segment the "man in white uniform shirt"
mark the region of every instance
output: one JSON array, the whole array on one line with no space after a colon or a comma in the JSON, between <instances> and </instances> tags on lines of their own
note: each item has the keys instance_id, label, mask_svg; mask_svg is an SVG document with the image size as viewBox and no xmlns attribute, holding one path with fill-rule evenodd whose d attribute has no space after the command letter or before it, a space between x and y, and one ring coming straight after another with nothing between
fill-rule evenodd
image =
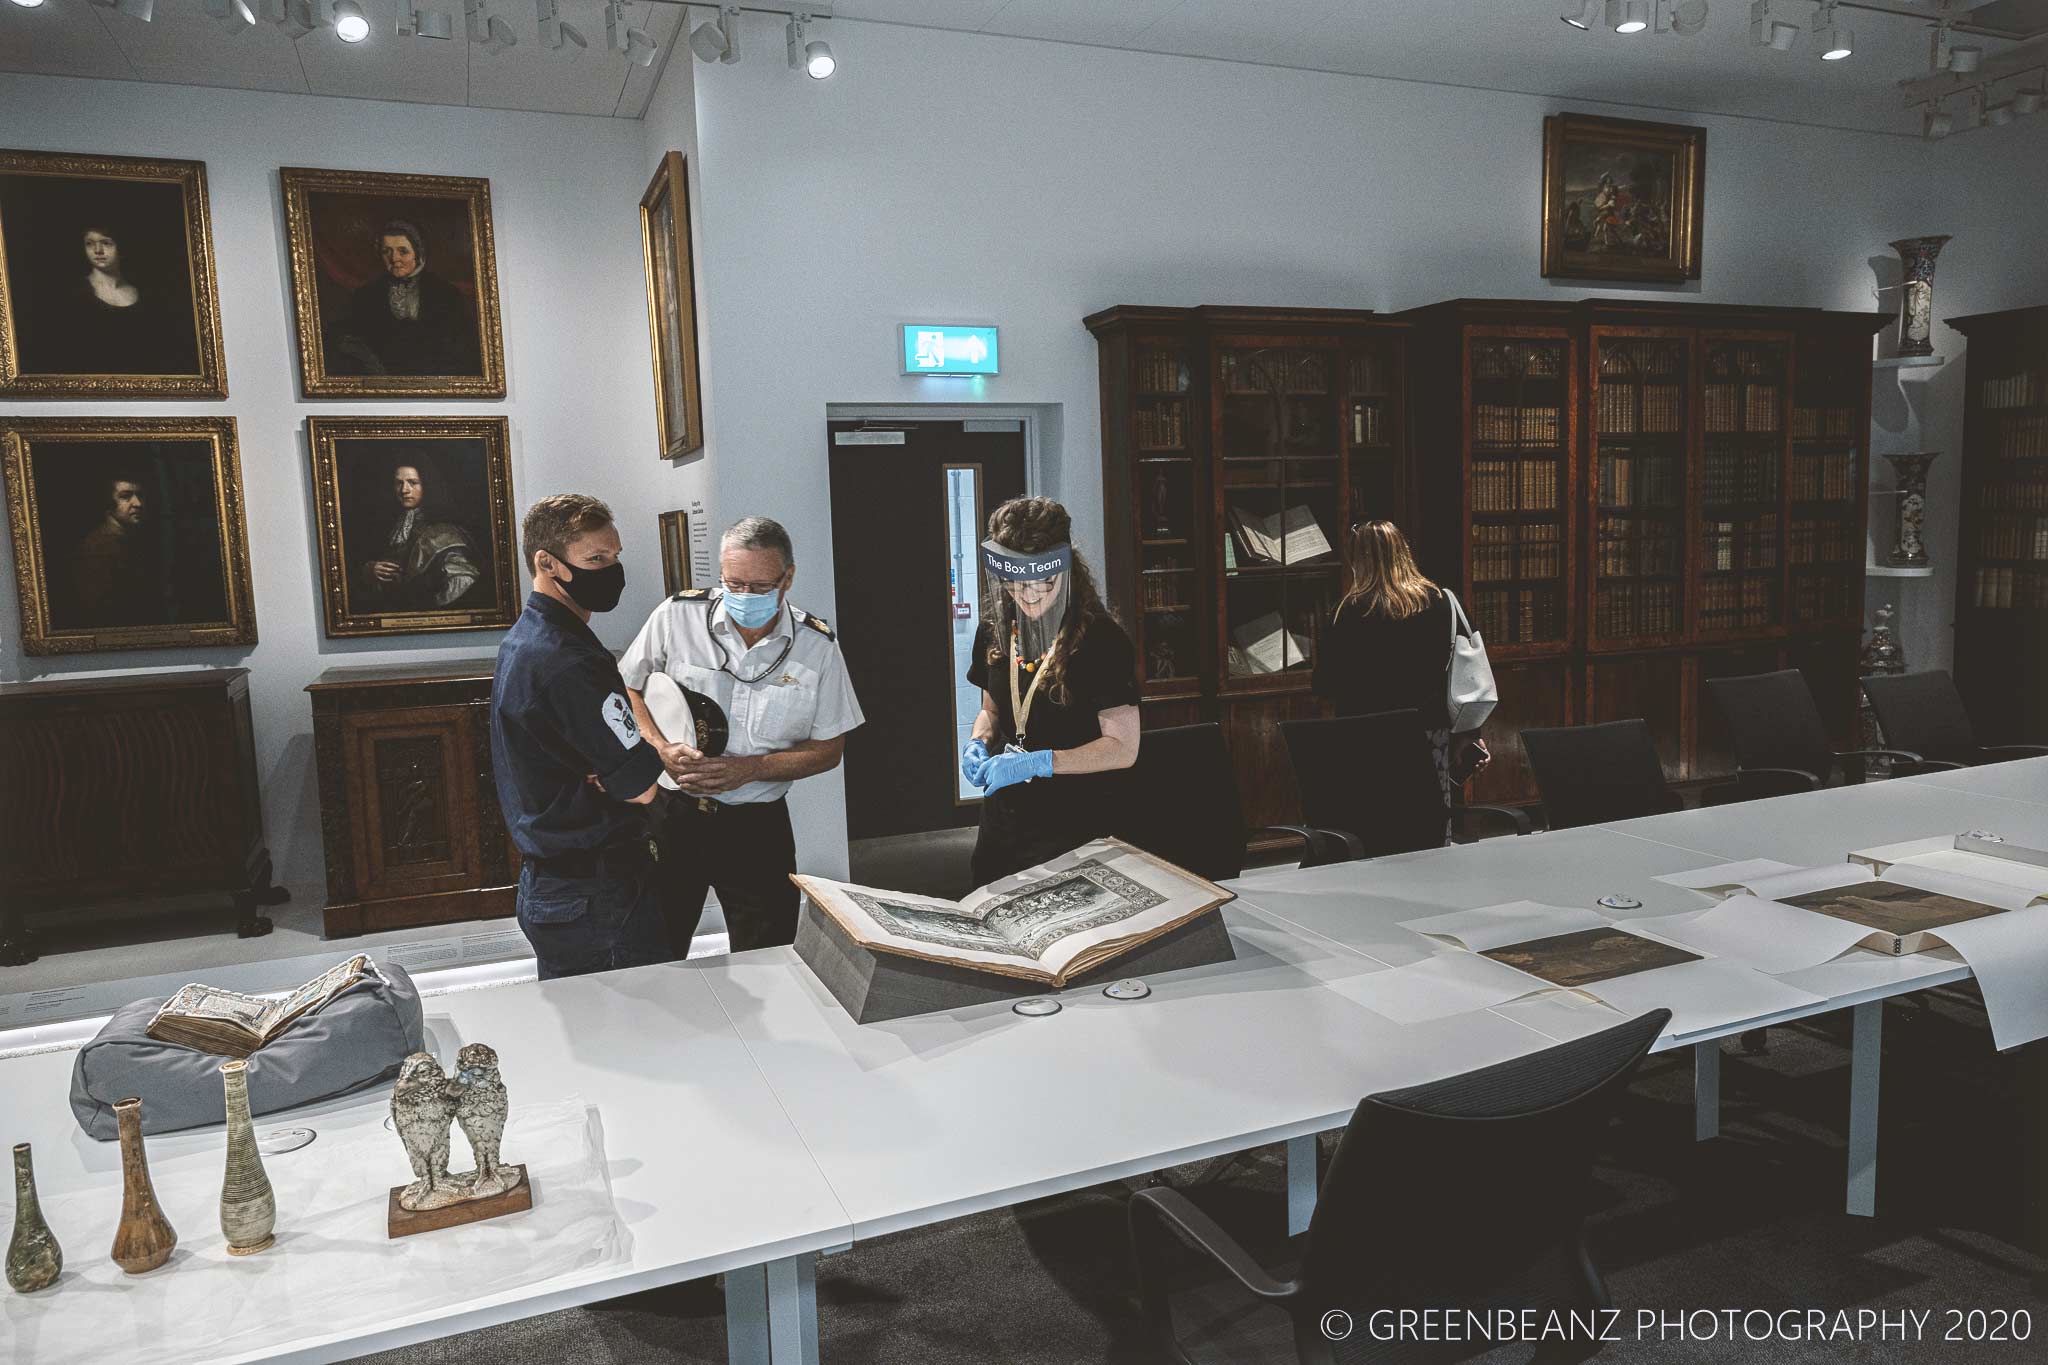
<instances>
[{"instance_id":1,"label":"man in white uniform shirt","mask_svg":"<svg viewBox=\"0 0 2048 1365\"><path fill-rule=\"evenodd\" d=\"M794 575L793 547L785 528L768 518L748 517L727 530L720 545L720 591L686 590L658 606L618 665L643 736L656 746L668 775L680 788L656 798L656 844L663 904L675 956L687 957L708 889L716 889L734 951L792 943L801 899L787 875L796 870L794 841L785 796L793 781L837 767L847 733L864 722L838 645L829 625L786 600ZM729 720L729 738L722 754L712 758L658 728L643 699L647 680L658 671L717 702Z\"/></svg>"}]
</instances>

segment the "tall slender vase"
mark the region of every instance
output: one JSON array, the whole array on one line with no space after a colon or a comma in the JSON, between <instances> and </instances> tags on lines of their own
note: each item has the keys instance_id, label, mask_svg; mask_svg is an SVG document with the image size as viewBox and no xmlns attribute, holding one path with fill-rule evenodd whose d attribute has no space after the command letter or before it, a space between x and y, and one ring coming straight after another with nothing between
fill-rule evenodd
<instances>
[{"instance_id":1,"label":"tall slender vase","mask_svg":"<svg viewBox=\"0 0 2048 1365\"><path fill-rule=\"evenodd\" d=\"M139 1275L165 1264L176 1245L178 1237L157 1202L147 1164L141 1127L141 1099L132 1097L115 1102L121 1152L124 1187L123 1209L109 1255L126 1273Z\"/></svg>"},{"instance_id":2,"label":"tall slender vase","mask_svg":"<svg viewBox=\"0 0 2048 1365\"><path fill-rule=\"evenodd\" d=\"M220 1224L231 1255L252 1255L273 1245L276 1214L274 1195L257 1148L249 1106L245 1060L233 1060L220 1067L225 1093L227 1145L225 1176L220 1204Z\"/></svg>"},{"instance_id":3,"label":"tall slender vase","mask_svg":"<svg viewBox=\"0 0 2048 1365\"><path fill-rule=\"evenodd\" d=\"M1933 351L1932 332L1932 288L1936 257L1951 235L1937 235L1896 240L1888 244L1901 256L1903 275L1898 354L1903 357L1932 355Z\"/></svg>"},{"instance_id":4,"label":"tall slender vase","mask_svg":"<svg viewBox=\"0 0 2048 1365\"><path fill-rule=\"evenodd\" d=\"M1927 565L1929 558L1923 538L1928 470L1938 451L1887 455L1894 467L1898 499L1895 522L1895 539L1890 558L1891 565L1906 567Z\"/></svg>"},{"instance_id":5,"label":"tall slender vase","mask_svg":"<svg viewBox=\"0 0 2048 1365\"><path fill-rule=\"evenodd\" d=\"M42 1215L33 1173L30 1144L22 1143L13 1148L16 1199L14 1228L5 1259L5 1277L10 1287L19 1293L31 1293L55 1282L62 1269L62 1250Z\"/></svg>"}]
</instances>

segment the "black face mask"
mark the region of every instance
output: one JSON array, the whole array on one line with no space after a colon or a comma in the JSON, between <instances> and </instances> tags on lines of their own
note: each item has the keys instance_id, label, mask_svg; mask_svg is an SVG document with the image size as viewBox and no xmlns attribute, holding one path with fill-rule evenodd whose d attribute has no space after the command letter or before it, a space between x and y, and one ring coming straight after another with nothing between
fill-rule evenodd
<instances>
[{"instance_id":1,"label":"black face mask","mask_svg":"<svg viewBox=\"0 0 2048 1365\"><path fill-rule=\"evenodd\" d=\"M616 606L621 597L625 583L623 561L616 561L600 569L578 568L573 579L556 579L572 600L585 610L594 613L608 612Z\"/></svg>"}]
</instances>

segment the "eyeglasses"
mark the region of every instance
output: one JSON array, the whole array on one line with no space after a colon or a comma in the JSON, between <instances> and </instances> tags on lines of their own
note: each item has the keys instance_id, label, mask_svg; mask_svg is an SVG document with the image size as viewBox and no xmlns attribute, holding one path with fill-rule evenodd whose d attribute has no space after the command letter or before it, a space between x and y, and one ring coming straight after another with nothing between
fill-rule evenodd
<instances>
[{"instance_id":1,"label":"eyeglasses","mask_svg":"<svg viewBox=\"0 0 2048 1365\"><path fill-rule=\"evenodd\" d=\"M782 580L778 578L767 582L751 583L721 579L721 584L726 593L744 595L765 595L778 592L782 586Z\"/></svg>"},{"instance_id":2,"label":"eyeglasses","mask_svg":"<svg viewBox=\"0 0 2048 1365\"><path fill-rule=\"evenodd\" d=\"M1056 588L1058 580L1036 580L1034 581L1004 581L1000 585L1004 593L1014 599L1035 602L1051 594Z\"/></svg>"}]
</instances>

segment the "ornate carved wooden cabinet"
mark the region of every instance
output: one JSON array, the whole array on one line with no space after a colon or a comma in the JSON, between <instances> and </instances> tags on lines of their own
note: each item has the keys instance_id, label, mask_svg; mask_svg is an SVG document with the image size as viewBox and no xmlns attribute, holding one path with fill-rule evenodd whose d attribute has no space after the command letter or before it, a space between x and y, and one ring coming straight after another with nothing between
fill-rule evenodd
<instances>
[{"instance_id":1,"label":"ornate carved wooden cabinet","mask_svg":"<svg viewBox=\"0 0 2048 1365\"><path fill-rule=\"evenodd\" d=\"M222 892L232 896L238 933L247 938L269 932L271 923L255 909L287 898L271 881L271 857L265 842L256 774L247 669L233 668L0 685L0 965L20 965L36 958L28 918L88 904Z\"/></svg>"},{"instance_id":2,"label":"ornate carved wooden cabinet","mask_svg":"<svg viewBox=\"0 0 2048 1365\"><path fill-rule=\"evenodd\" d=\"M329 937L512 914L520 862L498 812L490 753L489 706L494 660L487 658L442 663L329 669L306 689L311 697L328 894L324 919Z\"/></svg>"}]
</instances>

